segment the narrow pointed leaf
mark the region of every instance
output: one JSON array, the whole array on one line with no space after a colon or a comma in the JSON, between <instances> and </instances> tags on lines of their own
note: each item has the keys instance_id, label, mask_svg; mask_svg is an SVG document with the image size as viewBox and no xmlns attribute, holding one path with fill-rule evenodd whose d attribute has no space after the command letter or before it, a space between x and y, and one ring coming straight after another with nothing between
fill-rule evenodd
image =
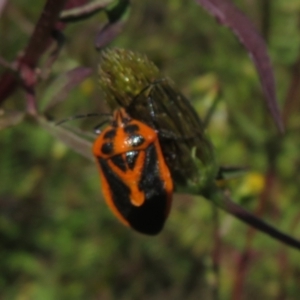
<instances>
[{"instance_id":1,"label":"narrow pointed leaf","mask_svg":"<svg viewBox=\"0 0 300 300\"><path fill-rule=\"evenodd\" d=\"M110 42L117 36L121 33L125 25L129 15L130 9L130 0L119 0L114 6L110 7L106 10L109 22L103 26L101 30L97 34L95 41L96 49L100 49L107 45Z\"/></svg>"},{"instance_id":2,"label":"narrow pointed leaf","mask_svg":"<svg viewBox=\"0 0 300 300\"><path fill-rule=\"evenodd\" d=\"M267 49L266 44L249 19L229 0L194 0L199 4L222 24L230 28L235 34L246 49L254 63L259 76L269 110L279 130L283 133L284 128L276 96L274 75Z\"/></svg>"},{"instance_id":3,"label":"narrow pointed leaf","mask_svg":"<svg viewBox=\"0 0 300 300\"><path fill-rule=\"evenodd\" d=\"M104 47L112 41L116 37L122 32L125 23L122 21L118 21L120 22L110 23L106 24L100 31L100 32L97 33L95 41L96 49L100 49Z\"/></svg>"},{"instance_id":4,"label":"narrow pointed leaf","mask_svg":"<svg viewBox=\"0 0 300 300\"><path fill-rule=\"evenodd\" d=\"M55 124L48 121L43 117L39 116L37 119L40 125L53 136L55 137L75 151L90 160L94 161L94 158L92 154L92 143L75 133L69 130L64 128L61 126L56 126Z\"/></svg>"},{"instance_id":5,"label":"narrow pointed leaf","mask_svg":"<svg viewBox=\"0 0 300 300\"><path fill-rule=\"evenodd\" d=\"M50 89L51 94L46 95L48 99L43 99L45 107L42 111L46 111L63 101L67 98L71 90L77 86L84 81L87 77L91 75L92 71L90 68L82 67L78 67L71 70L60 76L54 85L51 86Z\"/></svg>"}]
</instances>

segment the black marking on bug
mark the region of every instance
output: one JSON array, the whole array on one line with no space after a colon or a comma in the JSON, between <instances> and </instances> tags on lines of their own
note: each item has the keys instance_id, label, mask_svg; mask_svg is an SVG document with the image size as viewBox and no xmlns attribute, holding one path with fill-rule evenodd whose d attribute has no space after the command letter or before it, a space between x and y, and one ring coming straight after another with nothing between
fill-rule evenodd
<instances>
[{"instance_id":1,"label":"black marking on bug","mask_svg":"<svg viewBox=\"0 0 300 300\"><path fill-rule=\"evenodd\" d=\"M113 151L113 143L111 142L106 142L108 143L104 143L101 148L101 152L106 155L108 155L112 153Z\"/></svg>"},{"instance_id":2,"label":"black marking on bug","mask_svg":"<svg viewBox=\"0 0 300 300\"><path fill-rule=\"evenodd\" d=\"M164 226L168 204L168 196L164 188L164 182L160 179L159 168L155 146L152 144L145 150L146 154L145 162L141 179L138 185L141 191L145 192L145 201L142 206L137 207L131 204L130 197L130 189L123 183L122 179L113 172L105 159L99 158L100 166L110 188L112 200L117 209L121 214L129 223L132 228L142 233L152 235L158 234Z\"/></svg>"},{"instance_id":3,"label":"black marking on bug","mask_svg":"<svg viewBox=\"0 0 300 300\"><path fill-rule=\"evenodd\" d=\"M131 170L135 168L134 167L136 162L137 156L138 158L139 151L130 151L126 152L126 161L128 165L128 166Z\"/></svg>"},{"instance_id":4,"label":"black marking on bug","mask_svg":"<svg viewBox=\"0 0 300 300\"><path fill-rule=\"evenodd\" d=\"M142 136L138 134L133 134L131 135L130 135L128 139L128 143L133 147L137 147L142 145L145 141L145 138Z\"/></svg>"},{"instance_id":5,"label":"black marking on bug","mask_svg":"<svg viewBox=\"0 0 300 300\"><path fill-rule=\"evenodd\" d=\"M112 130L108 130L104 135L103 138L106 139L113 139L116 135L116 130L114 129L110 129Z\"/></svg>"},{"instance_id":6,"label":"black marking on bug","mask_svg":"<svg viewBox=\"0 0 300 300\"><path fill-rule=\"evenodd\" d=\"M130 190L128 186L124 184L122 180L115 174L109 166L107 160L106 160L102 158L98 158L99 163L102 171L109 185L113 203L121 214L126 220L126 217L130 212L131 207L129 198L130 192Z\"/></svg>"},{"instance_id":7,"label":"black marking on bug","mask_svg":"<svg viewBox=\"0 0 300 300\"><path fill-rule=\"evenodd\" d=\"M136 124L130 124L124 127L125 134L126 133L130 135L136 133L138 130L139 132L139 126Z\"/></svg>"},{"instance_id":8,"label":"black marking on bug","mask_svg":"<svg viewBox=\"0 0 300 300\"><path fill-rule=\"evenodd\" d=\"M124 172L128 169L127 168L126 163L121 154L120 155L116 155L110 158L114 165Z\"/></svg>"},{"instance_id":9,"label":"black marking on bug","mask_svg":"<svg viewBox=\"0 0 300 300\"><path fill-rule=\"evenodd\" d=\"M160 177L159 171L158 160L156 150L154 144L152 144L145 150L146 154L145 159L144 166L139 184L139 189L145 192L145 197L151 199L161 194L165 194L165 198L167 196L165 191L164 188L164 184Z\"/></svg>"}]
</instances>

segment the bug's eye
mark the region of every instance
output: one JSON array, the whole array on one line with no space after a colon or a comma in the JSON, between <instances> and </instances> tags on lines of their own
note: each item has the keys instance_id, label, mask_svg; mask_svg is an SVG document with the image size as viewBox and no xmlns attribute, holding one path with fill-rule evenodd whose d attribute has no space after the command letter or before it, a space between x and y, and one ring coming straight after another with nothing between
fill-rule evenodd
<instances>
[{"instance_id":1,"label":"bug's eye","mask_svg":"<svg viewBox=\"0 0 300 300\"><path fill-rule=\"evenodd\" d=\"M112 130L108 130L104 135L103 138L106 139L113 139L116 135L116 130L114 129L110 129Z\"/></svg>"},{"instance_id":2,"label":"bug's eye","mask_svg":"<svg viewBox=\"0 0 300 300\"><path fill-rule=\"evenodd\" d=\"M113 151L113 143L109 142L105 143L104 143L101 148L101 152L104 154L108 155L112 153Z\"/></svg>"}]
</instances>

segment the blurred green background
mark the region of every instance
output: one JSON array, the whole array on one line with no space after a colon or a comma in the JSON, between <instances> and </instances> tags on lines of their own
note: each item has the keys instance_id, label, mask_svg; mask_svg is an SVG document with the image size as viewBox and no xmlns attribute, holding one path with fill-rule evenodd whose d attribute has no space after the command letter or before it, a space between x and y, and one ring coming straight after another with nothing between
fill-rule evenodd
<instances>
[{"instance_id":1,"label":"blurred green background","mask_svg":"<svg viewBox=\"0 0 300 300\"><path fill-rule=\"evenodd\" d=\"M172 212L162 233L155 237L143 236L121 225L109 210L103 200L96 165L73 152L32 121L28 120L0 132L0 298L21 300L34 299L215 299L216 289L220 294L220 299L299 299L300 287L300 253L287 248L263 234L252 231L241 222L224 213L219 214L221 242L217 244L213 234L216 221L211 205L202 198L175 194ZM214 144L220 165L248 166L249 170L245 175L228 183L233 199L280 229L296 237L300 235L300 204L299 200L300 182L300 100L300 0L240 0L234 1L249 17L266 39L275 70L278 97L287 129L285 135L280 137L266 109L258 77L252 63L247 54L230 30L221 26L201 8L192 1L166 0L133 1L131 14L124 31L111 45L145 53L165 74L173 79L181 90L192 102L198 113L203 117L217 97L222 97L207 130ZM105 110L105 105L98 88L96 67L99 57L94 48L94 37L104 16L100 14L90 19L70 25L65 32L66 44L47 81L40 83L38 91L39 104L50 97L60 75L76 66L88 66L94 69L93 75L71 92L67 99L53 111L53 119L59 120L75 114ZM36 0L34 6L23 0L10 1L0 20L0 56L11 62L26 44L45 1ZM25 110L25 95L19 90L5 102L4 108ZM217 249L220 256L218 263L213 259ZM217 86L221 92L217 95Z\"/></svg>"}]
</instances>

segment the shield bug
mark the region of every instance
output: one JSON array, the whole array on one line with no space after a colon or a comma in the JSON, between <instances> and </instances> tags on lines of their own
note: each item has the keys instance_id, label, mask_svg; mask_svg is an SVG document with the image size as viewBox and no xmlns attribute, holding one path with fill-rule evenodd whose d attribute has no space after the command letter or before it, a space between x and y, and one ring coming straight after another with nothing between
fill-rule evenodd
<instances>
[{"instance_id":1,"label":"shield bug","mask_svg":"<svg viewBox=\"0 0 300 300\"><path fill-rule=\"evenodd\" d=\"M204 132L204 127L200 119L190 103L175 87L169 79L161 77L158 68L145 57L129 51L120 49L114 49L103 52L99 72L101 89L108 105L114 113L111 123L97 137L93 146L93 153L99 169L104 197L108 205L117 217L125 224L142 233L153 235L159 233L163 227L170 210L174 185L182 190L189 188L196 188L199 192L205 185L207 181L215 179L217 171L214 164L212 147Z\"/></svg>"},{"instance_id":2,"label":"shield bug","mask_svg":"<svg viewBox=\"0 0 300 300\"><path fill-rule=\"evenodd\" d=\"M156 131L145 124L137 120L130 117L122 107L114 112L113 118L110 125L101 132L95 141L93 147L93 152L99 169L102 185L102 189L104 197L108 205L117 217L125 224L142 233L152 235L159 233L163 227L170 210L172 198L173 184L169 169L165 161Z\"/></svg>"}]
</instances>

